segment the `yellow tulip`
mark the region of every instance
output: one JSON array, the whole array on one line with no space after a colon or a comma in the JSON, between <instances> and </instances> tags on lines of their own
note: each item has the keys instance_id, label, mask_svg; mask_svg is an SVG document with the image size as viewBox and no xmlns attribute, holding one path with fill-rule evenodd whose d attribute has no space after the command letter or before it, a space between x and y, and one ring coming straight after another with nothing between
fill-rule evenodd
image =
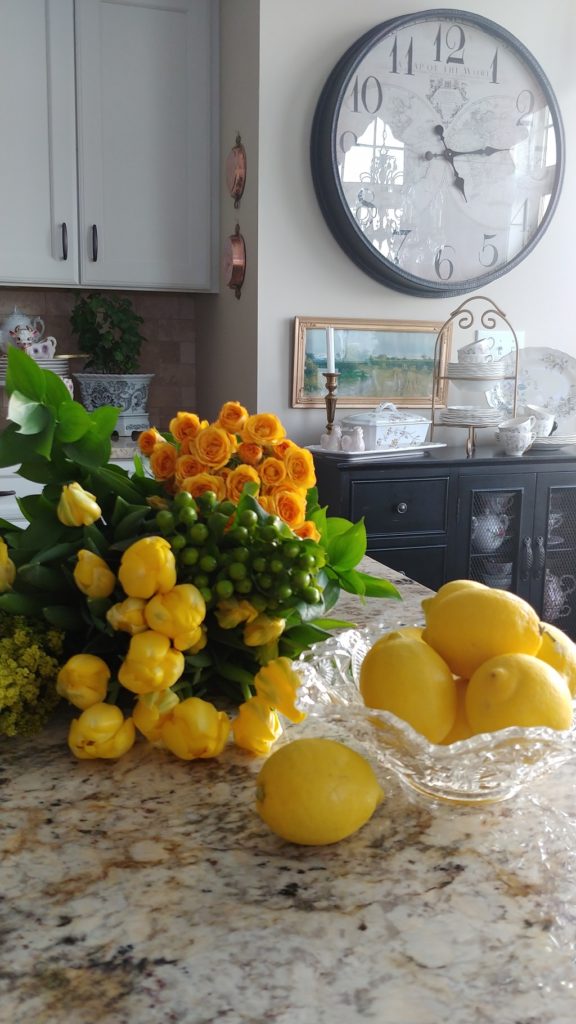
<instances>
[{"instance_id":1,"label":"yellow tulip","mask_svg":"<svg viewBox=\"0 0 576 1024\"><path fill-rule=\"evenodd\" d=\"M127 654L118 672L118 678L121 684L129 690L139 695L167 689L179 679L183 672L185 663L183 654L171 647L169 638L152 630L148 630L132 637Z\"/></svg>"},{"instance_id":2,"label":"yellow tulip","mask_svg":"<svg viewBox=\"0 0 576 1024\"><path fill-rule=\"evenodd\" d=\"M94 495L87 491L77 482L63 486L57 510L57 518L66 526L75 527L91 525L101 517L101 510Z\"/></svg>"},{"instance_id":3,"label":"yellow tulip","mask_svg":"<svg viewBox=\"0 0 576 1024\"><path fill-rule=\"evenodd\" d=\"M206 605L203 597L198 588L191 584L179 584L167 593L155 595L146 605L144 614L148 627L172 639L177 650L186 650L200 640L202 634L199 628L206 615Z\"/></svg>"},{"instance_id":4,"label":"yellow tulip","mask_svg":"<svg viewBox=\"0 0 576 1024\"><path fill-rule=\"evenodd\" d=\"M75 706L83 710L102 702L105 698L111 673L107 664L99 657L89 654L78 654L71 657L59 671L56 686L57 692Z\"/></svg>"},{"instance_id":5,"label":"yellow tulip","mask_svg":"<svg viewBox=\"0 0 576 1024\"><path fill-rule=\"evenodd\" d=\"M135 740L135 727L131 718L125 720L119 708L105 703L97 703L83 711L81 715L71 723L68 738L69 747L76 757L81 759L118 758L131 749Z\"/></svg>"},{"instance_id":6,"label":"yellow tulip","mask_svg":"<svg viewBox=\"0 0 576 1024\"><path fill-rule=\"evenodd\" d=\"M111 594L116 584L116 577L102 558L89 550L81 549L77 556L77 563L74 569L73 574L76 585L88 598L105 598Z\"/></svg>"},{"instance_id":7,"label":"yellow tulip","mask_svg":"<svg viewBox=\"0 0 576 1024\"><path fill-rule=\"evenodd\" d=\"M168 541L158 536L149 536L140 539L126 549L122 557L118 575L121 584L127 596L148 599L157 593L166 593L176 585L176 566L175 559Z\"/></svg>"},{"instance_id":8,"label":"yellow tulip","mask_svg":"<svg viewBox=\"0 0 576 1024\"><path fill-rule=\"evenodd\" d=\"M15 566L8 554L8 547L4 541L0 539L0 593L4 593L6 590L10 589L15 578L16 570Z\"/></svg>"},{"instance_id":9,"label":"yellow tulip","mask_svg":"<svg viewBox=\"0 0 576 1024\"><path fill-rule=\"evenodd\" d=\"M211 703L195 697L180 702L167 717L161 727L161 737L166 747L177 756L186 760L216 757L221 753L226 743L230 730L230 721L225 712L218 711Z\"/></svg>"},{"instance_id":10,"label":"yellow tulip","mask_svg":"<svg viewBox=\"0 0 576 1024\"><path fill-rule=\"evenodd\" d=\"M223 629L231 629L243 622L251 622L257 618L258 612L249 601L233 598L219 601L217 606L214 610L219 626Z\"/></svg>"},{"instance_id":11,"label":"yellow tulip","mask_svg":"<svg viewBox=\"0 0 576 1024\"><path fill-rule=\"evenodd\" d=\"M136 727L146 738L149 742L156 746L164 746L161 736L161 728L167 716L179 702L179 698L172 690L168 689L140 696L133 710L133 719Z\"/></svg>"},{"instance_id":12,"label":"yellow tulip","mask_svg":"<svg viewBox=\"0 0 576 1024\"><path fill-rule=\"evenodd\" d=\"M282 729L277 713L261 696L255 696L239 706L237 717L232 721L232 730L235 743L239 746L259 756L266 756L281 733Z\"/></svg>"},{"instance_id":13,"label":"yellow tulip","mask_svg":"<svg viewBox=\"0 0 576 1024\"><path fill-rule=\"evenodd\" d=\"M252 622L248 622L243 631L243 637L244 643L248 646L261 646L277 639L283 633L285 626L285 619L277 618L270 618L262 612Z\"/></svg>"},{"instance_id":14,"label":"yellow tulip","mask_svg":"<svg viewBox=\"0 0 576 1024\"><path fill-rule=\"evenodd\" d=\"M281 657L273 660L259 670L254 678L254 683L257 695L293 722L300 722L306 717L305 713L296 708L295 700L301 681L296 672L292 670L290 658Z\"/></svg>"},{"instance_id":15,"label":"yellow tulip","mask_svg":"<svg viewBox=\"0 0 576 1024\"><path fill-rule=\"evenodd\" d=\"M128 597L123 601L115 604L107 611L106 616L107 620L113 629L126 632L131 635L135 635L144 631L148 628L144 615L144 610L146 606L146 601L141 598Z\"/></svg>"}]
</instances>

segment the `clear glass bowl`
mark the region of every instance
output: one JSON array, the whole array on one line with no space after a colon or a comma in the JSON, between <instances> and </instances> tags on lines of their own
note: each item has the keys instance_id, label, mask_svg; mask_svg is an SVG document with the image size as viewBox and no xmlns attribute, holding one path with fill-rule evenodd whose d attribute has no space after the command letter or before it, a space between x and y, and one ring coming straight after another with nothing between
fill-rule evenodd
<instances>
[{"instance_id":1,"label":"clear glass bowl","mask_svg":"<svg viewBox=\"0 0 576 1024\"><path fill-rule=\"evenodd\" d=\"M547 728L510 728L493 733L483 733L447 746L433 744L406 723L390 713L367 708L363 703L358 687L360 667L366 653L376 638L390 629L385 626L356 630L348 630L304 652L292 665L302 679L297 705L308 714L302 725L290 727L287 739L300 735L331 735L350 740L356 748L396 774L405 784L433 798L464 803L476 803L508 799L529 783L576 757L576 722L571 730L559 731Z\"/></svg>"}]
</instances>

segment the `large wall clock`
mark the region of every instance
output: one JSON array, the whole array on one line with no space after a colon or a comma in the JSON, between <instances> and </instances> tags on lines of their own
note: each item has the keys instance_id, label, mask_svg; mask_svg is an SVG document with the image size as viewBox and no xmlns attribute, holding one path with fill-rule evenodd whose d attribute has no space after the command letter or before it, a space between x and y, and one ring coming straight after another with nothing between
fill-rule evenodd
<instances>
[{"instance_id":1,"label":"large wall clock","mask_svg":"<svg viewBox=\"0 0 576 1024\"><path fill-rule=\"evenodd\" d=\"M376 26L353 44L336 64L323 89L314 116L311 141L312 176L320 208L336 240L356 265L377 280L409 295L446 296L473 291L516 267L533 249L550 223L560 195L564 165L564 137L559 107L551 85L534 56L509 32L485 17L457 10L437 9L397 17Z\"/></svg>"}]
</instances>

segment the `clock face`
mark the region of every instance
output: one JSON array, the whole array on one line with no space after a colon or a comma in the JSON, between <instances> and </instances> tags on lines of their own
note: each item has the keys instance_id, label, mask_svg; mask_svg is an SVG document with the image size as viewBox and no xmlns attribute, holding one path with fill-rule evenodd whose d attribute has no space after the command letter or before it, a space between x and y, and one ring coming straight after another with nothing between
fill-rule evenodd
<instances>
[{"instance_id":1,"label":"clock face","mask_svg":"<svg viewBox=\"0 0 576 1024\"><path fill-rule=\"evenodd\" d=\"M563 170L563 132L557 101L541 67L517 39L491 21L462 11L435 10L393 19L365 34L339 61L325 85L315 114L311 149L314 186L328 225L349 256L370 275L404 292L426 295L459 294L485 284L516 266L540 239L551 218L559 196Z\"/></svg>"}]
</instances>

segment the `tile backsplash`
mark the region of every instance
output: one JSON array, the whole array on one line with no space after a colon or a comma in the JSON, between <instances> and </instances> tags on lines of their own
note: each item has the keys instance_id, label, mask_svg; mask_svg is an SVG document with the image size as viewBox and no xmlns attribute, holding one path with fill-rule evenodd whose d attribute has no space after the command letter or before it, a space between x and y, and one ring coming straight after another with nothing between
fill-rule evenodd
<instances>
[{"instance_id":1,"label":"tile backsplash","mask_svg":"<svg viewBox=\"0 0 576 1024\"><path fill-rule=\"evenodd\" d=\"M195 411L196 407L196 344L195 295L183 293L123 291L119 293L130 298L136 310L144 319L141 330L146 340L142 353L140 371L155 374L150 389L149 410L150 423L161 429L167 429L169 419L179 410ZM74 290L0 287L0 324L17 307L27 314L41 317L44 322L46 335L56 337L58 354L78 354L79 346L71 331L69 316L78 292ZM84 364L79 358L72 366L80 373Z\"/></svg>"}]
</instances>

